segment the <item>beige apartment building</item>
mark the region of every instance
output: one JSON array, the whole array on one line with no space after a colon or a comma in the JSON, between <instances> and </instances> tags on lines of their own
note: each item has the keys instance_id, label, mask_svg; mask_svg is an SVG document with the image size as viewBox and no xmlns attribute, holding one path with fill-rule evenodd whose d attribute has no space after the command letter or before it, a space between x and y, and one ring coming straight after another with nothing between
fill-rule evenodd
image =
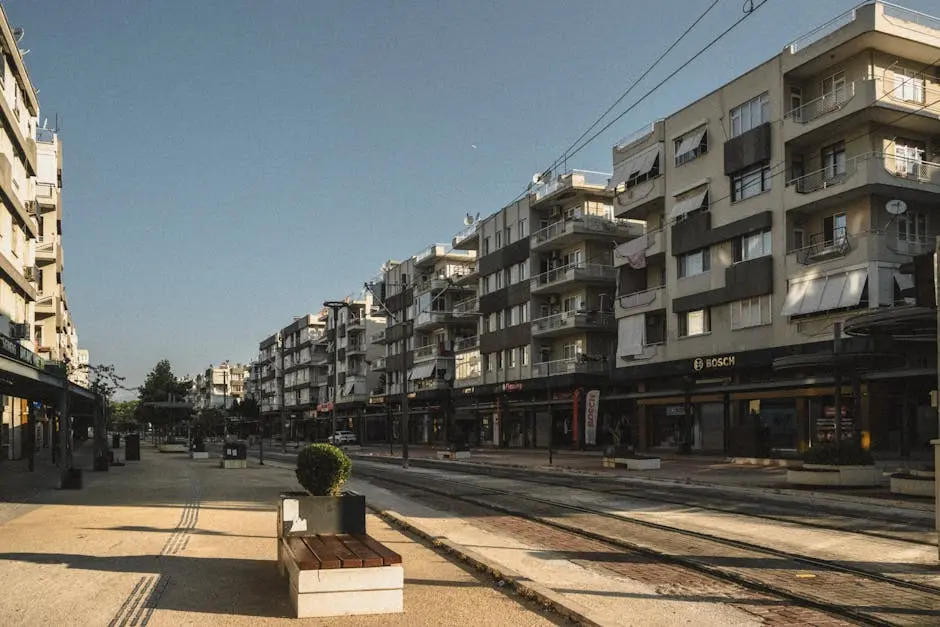
<instances>
[{"instance_id":1,"label":"beige apartment building","mask_svg":"<svg viewBox=\"0 0 940 627\"><path fill-rule=\"evenodd\" d=\"M245 398L249 367L239 363L233 364L226 361L218 366L211 365L202 373L195 377L192 402L195 410L199 411L208 409L229 410L235 402L240 402Z\"/></svg>"},{"instance_id":2,"label":"beige apartment building","mask_svg":"<svg viewBox=\"0 0 940 627\"><path fill-rule=\"evenodd\" d=\"M931 251L940 228L937 204L940 192L940 20L889 4L871 3L858 7L787 46L782 53L675 113L668 114L619 143L613 150L613 201L617 217L645 220L647 233L616 248L618 339L612 401L626 402L635 441L642 448L675 447L752 454L793 451L832 436L837 413L845 431L882 450L911 450L936 436L936 412L930 408L929 392L937 387L935 344L900 344L888 337L849 337L842 342L838 369L832 356L837 323L855 330L860 313L908 306L913 280L905 266L918 254ZM839 410L835 406L835 375L844 379Z\"/></svg>"},{"instance_id":3,"label":"beige apartment building","mask_svg":"<svg viewBox=\"0 0 940 627\"><path fill-rule=\"evenodd\" d=\"M0 458L18 459L28 454L30 441L42 446L48 445L51 435L50 422L62 388L61 375L55 364L68 356L72 362L71 380L87 385L88 380L77 375L77 337L70 319L65 325L67 312L54 302L40 301L40 296L65 294L61 287L61 247L49 258L47 234L59 244L61 147L54 133L37 127L39 105L18 44L25 33L12 27L0 6L0 117L3 121L3 130L0 134L0 334L0 369L5 386L2 392L2 421L0 425L0 446L4 451ZM86 411L91 394L81 386L69 386L71 406L75 412Z\"/></svg>"}]
</instances>

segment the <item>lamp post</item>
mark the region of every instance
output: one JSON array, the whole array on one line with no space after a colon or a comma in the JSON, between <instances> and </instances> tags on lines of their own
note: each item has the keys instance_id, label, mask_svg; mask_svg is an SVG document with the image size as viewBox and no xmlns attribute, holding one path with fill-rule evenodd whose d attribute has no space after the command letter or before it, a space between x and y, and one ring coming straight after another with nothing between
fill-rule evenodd
<instances>
[{"instance_id":1,"label":"lamp post","mask_svg":"<svg viewBox=\"0 0 940 627\"><path fill-rule=\"evenodd\" d=\"M338 355L339 351L338 346L339 342L338 329L338 311L349 308L349 303L342 301L324 301L323 306L331 311L334 333L334 349L333 353L334 359L334 379L333 392L331 402L331 437L336 441L336 407L338 395ZM333 445L337 444L334 440Z\"/></svg>"}]
</instances>

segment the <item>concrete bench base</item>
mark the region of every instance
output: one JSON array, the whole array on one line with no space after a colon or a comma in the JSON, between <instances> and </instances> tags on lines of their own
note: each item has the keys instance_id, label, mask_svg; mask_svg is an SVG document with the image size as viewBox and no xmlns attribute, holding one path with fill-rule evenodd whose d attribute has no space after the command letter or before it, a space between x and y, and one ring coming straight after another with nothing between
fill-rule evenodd
<instances>
[{"instance_id":1,"label":"concrete bench base","mask_svg":"<svg viewBox=\"0 0 940 627\"><path fill-rule=\"evenodd\" d=\"M852 487L869 487L878 485L879 471L875 466L846 466L811 464L804 464L802 468L788 468L786 480L790 484L812 486Z\"/></svg>"},{"instance_id":2,"label":"concrete bench base","mask_svg":"<svg viewBox=\"0 0 940 627\"><path fill-rule=\"evenodd\" d=\"M160 444L159 447L159 452L164 453L188 453L189 451L187 444Z\"/></svg>"},{"instance_id":3,"label":"concrete bench base","mask_svg":"<svg viewBox=\"0 0 940 627\"><path fill-rule=\"evenodd\" d=\"M404 574L401 564L368 567L316 569L303 568L283 538L278 543L278 567L280 572L288 577L291 602L297 618L400 613L404 612L403 594Z\"/></svg>"},{"instance_id":4,"label":"concrete bench base","mask_svg":"<svg viewBox=\"0 0 940 627\"><path fill-rule=\"evenodd\" d=\"M191 458L194 459L208 459L209 457L209 453L204 451L202 452L193 451L192 453L191 451Z\"/></svg>"},{"instance_id":5,"label":"concrete bench base","mask_svg":"<svg viewBox=\"0 0 940 627\"><path fill-rule=\"evenodd\" d=\"M243 469L247 468L247 460L241 459L223 459L221 465L222 468L227 469Z\"/></svg>"},{"instance_id":6,"label":"concrete bench base","mask_svg":"<svg viewBox=\"0 0 940 627\"><path fill-rule=\"evenodd\" d=\"M935 479L926 477L895 475L890 478L890 493L911 496L935 497Z\"/></svg>"},{"instance_id":7,"label":"concrete bench base","mask_svg":"<svg viewBox=\"0 0 940 627\"><path fill-rule=\"evenodd\" d=\"M603 466L609 468L625 468L628 470L656 470L661 468L661 462L660 458L603 458Z\"/></svg>"},{"instance_id":8,"label":"concrete bench base","mask_svg":"<svg viewBox=\"0 0 940 627\"><path fill-rule=\"evenodd\" d=\"M470 451L458 451L454 452L450 451L437 451L437 459L442 460L449 459L453 460L470 459Z\"/></svg>"}]
</instances>

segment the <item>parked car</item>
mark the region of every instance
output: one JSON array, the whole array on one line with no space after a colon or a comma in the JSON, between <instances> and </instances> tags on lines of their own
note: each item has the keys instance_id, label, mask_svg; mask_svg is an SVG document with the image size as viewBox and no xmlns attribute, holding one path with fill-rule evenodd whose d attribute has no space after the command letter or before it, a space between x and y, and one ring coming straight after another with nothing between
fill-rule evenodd
<instances>
[{"instance_id":1,"label":"parked car","mask_svg":"<svg viewBox=\"0 0 940 627\"><path fill-rule=\"evenodd\" d=\"M347 430L339 430L327 439L329 443L336 445L355 443L357 438L354 432Z\"/></svg>"}]
</instances>

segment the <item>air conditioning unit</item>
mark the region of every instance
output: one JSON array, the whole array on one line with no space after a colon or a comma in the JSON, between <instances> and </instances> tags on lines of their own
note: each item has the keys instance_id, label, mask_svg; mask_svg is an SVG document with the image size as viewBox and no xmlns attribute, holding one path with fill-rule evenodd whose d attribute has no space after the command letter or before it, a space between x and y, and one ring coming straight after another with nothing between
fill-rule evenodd
<instances>
[{"instance_id":1,"label":"air conditioning unit","mask_svg":"<svg viewBox=\"0 0 940 627\"><path fill-rule=\"evenodd\" d=\"M26 266L24 269L24 276L27 281L34 282L38 281L40 275L38 266Z\"/></svg>"},{"instance_id":2,"label":"air conditioning unit","mask_svg":"<svg viewBox=\"0 0 940 627\"><path fill-rule=\"evenodd\" d=\"M30 325L27 323L10 323L10 330L11 338L16 340L29 339L30 333Z\"/></svg>"}]
</instances>

